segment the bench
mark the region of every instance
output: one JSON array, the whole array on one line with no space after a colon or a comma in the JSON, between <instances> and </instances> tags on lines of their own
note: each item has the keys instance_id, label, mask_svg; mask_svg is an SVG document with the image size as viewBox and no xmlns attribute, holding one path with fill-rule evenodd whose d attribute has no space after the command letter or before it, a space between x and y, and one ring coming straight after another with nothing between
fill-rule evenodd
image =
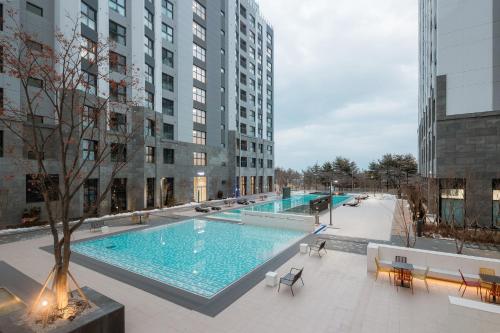
<instances>
[{"instance_id":1,"label":"bench","mask_svg":"<svg viewBox=\"0 0 500 333\"><path fill-rule=\"evenodd\" d=\"M408 263L412 263L416 271L425 271L426 267L429 267L428 277L431 278L461 283L462 279L458 270L461 269L466 279L479 281L479 267L488 267L500 272L500 260L496 259L471 256L410 248L381 244L369 243L367 249L367 272L376 272L376 267L374 258L377 257L382 265L387 266L391 266L396 255L406 256Z\"/></svg>"}]
</instances>

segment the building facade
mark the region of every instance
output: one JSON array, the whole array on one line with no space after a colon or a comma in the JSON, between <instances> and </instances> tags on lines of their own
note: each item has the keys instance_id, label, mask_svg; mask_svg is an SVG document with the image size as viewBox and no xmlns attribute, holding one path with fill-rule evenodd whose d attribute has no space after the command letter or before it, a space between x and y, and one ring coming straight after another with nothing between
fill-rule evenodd
<instances>
[{"instance_id":1,"label":"building facade","mask_svg":"<svg viewBox=\"0 0 500 333\"><path fill-rule=\"evenodd\" d=\"M82 37L92 42L109 39L113 41L109 52L119 65L110 66L110 78L119 81L121 77L120 66L137 68L141 74L138 86L128 87L123 93L144 101L144 105L136 109L133 115L116 115L127 124L144 124L144 130L134 140L138 147L136 155L113 182L110 193L99 209L98 214L102 215L120 211L167 206L173 203L204 201L221 197L269 192L273 190L274 177L274 88L274 36L272 28L262 16L254 0L31 0L0 1L3 17L12 7L26 31L37 36L40 43L54 46L55 31L64 31L80 17ZM22 173L18 167L20 159L33 164L21 142L0 124L0 196L12 203L0 206L2 211L0 224L17 224L25 207L42 206L41 198L30 197L30 174ZM81 216L86 203L99 188L106 176L104 169L82 192L72 207L72 216ZM14 80L0 73L0 86L3 95L12 100L23 100ZM98 94L110 93L107 82L97 80ZM41 116L41 123L50 122L49 117Z\"/></svg>"},{"instance_id":2,"label":"building facade","mask_svg":"<svg viewBox=\"0 0 500 333\"><path fill-rule=\"evenodd\" d=\"M419 109L418 113L419 171L422 176L429 178L429 182L435 184L436 190L435 207L445 221L451 216L460 222L477 222L484 226L500 225L500 69L500 32L498 28L500 19L500 2L493 0L478 1L468 0L457 1L435 0L419 0Z\"/></svg>"}]
</instances>

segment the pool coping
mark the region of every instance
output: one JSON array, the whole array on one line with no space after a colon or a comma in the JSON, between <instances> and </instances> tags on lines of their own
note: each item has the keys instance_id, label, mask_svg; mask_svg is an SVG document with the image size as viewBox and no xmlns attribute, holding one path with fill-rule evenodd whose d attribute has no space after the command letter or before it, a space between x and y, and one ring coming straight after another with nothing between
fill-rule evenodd
<instances>
[{"instance_id":1,"label":"pool coping","mask_svg":"<svg viewBox=\"0 0 500 333\"><path fill-rule=\"evenodd\" d=\"M264 279L267 272L276 270L299 252L299 243L311 243L316 235L312 234L307 234L300 238L275 256L258 266L253 270L232 283L213 296L212 298L207 298L127 270L84 255L76 252L72 252L70 260L75 263L99 273L147 292L188 309L193 310L208 316L214 317L224 310ZM159 227L160 225L147 225L147 226L98 235L74 241L73 244L77 243L124 233ZM54 248L50 245L39 248L52 254ZM184 221L174 221L163 225L168 225L182 222ZM226 221L219 221L225 223L229 223Z\"/></svg>"}]
</instances>

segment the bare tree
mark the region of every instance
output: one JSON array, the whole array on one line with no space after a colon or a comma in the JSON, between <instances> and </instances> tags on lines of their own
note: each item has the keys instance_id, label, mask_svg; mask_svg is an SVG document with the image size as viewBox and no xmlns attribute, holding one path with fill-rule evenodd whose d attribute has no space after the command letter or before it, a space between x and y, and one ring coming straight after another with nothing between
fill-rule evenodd
<instances>
[{"instance_id":1,"label":"bare tree","mask_svg":"<svg viewBox=\"0 0 500 333\"><path fill-rule=\"evenodd\" d=\"M53 239L55 265L50 274L55 290L57 309L62 311L68 306L69 272L72 234L80 227L87 217L94 214L110 191L114 179L133 156L135 149L132 140L135 134L143 127L142 123L135 126L125 121L136 109L137 103L124 92L138 85L137 70L131 67L124 68L119 80L112 80L108 66L114 66L115 59L109 54L110 42L101 40L94 42L80 35L80 22L73 21L71 30L55 31L54 46L42 44L36 34L28 34L17 20L15 12L10 11L5 27L6 34L0 38L0 47L3 51L4 72L14 80L21 90L20 101L6 97L0 113L0 122L24 147L32 155L33 161L26 165L31 173L31 184L43 198L44 205ZM105 179L100 180L97 197L85 207L83 215L76 221L71 221L71 206L81 195L83 188L91 178L97 178L100 172L106 174ZM57 231L59 223L62 232ZM108 86L111 92L106 92Z\"/></svg>"}]
</instances>

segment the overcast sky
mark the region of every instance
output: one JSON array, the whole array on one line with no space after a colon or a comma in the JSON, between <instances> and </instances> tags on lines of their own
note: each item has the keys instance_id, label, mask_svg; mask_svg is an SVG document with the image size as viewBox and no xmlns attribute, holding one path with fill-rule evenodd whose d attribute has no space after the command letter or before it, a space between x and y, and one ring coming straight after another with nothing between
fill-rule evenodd
<instances>
[{"instance_id":1,"label":"overcast sky","mask_svg":"<svg viewBox=\"0 0 500 333\"><path fill-rule=\"evenodd\" d=\"M416 0L260 0L261 10L273 25L275 33L275 121L276 165L288 168L302 169L316 162L322 163L339 155L353 159L364 169L369 162L387 152L416 154L417 150L418 28L418 9Z\"/></svg>"}]
</instances>

